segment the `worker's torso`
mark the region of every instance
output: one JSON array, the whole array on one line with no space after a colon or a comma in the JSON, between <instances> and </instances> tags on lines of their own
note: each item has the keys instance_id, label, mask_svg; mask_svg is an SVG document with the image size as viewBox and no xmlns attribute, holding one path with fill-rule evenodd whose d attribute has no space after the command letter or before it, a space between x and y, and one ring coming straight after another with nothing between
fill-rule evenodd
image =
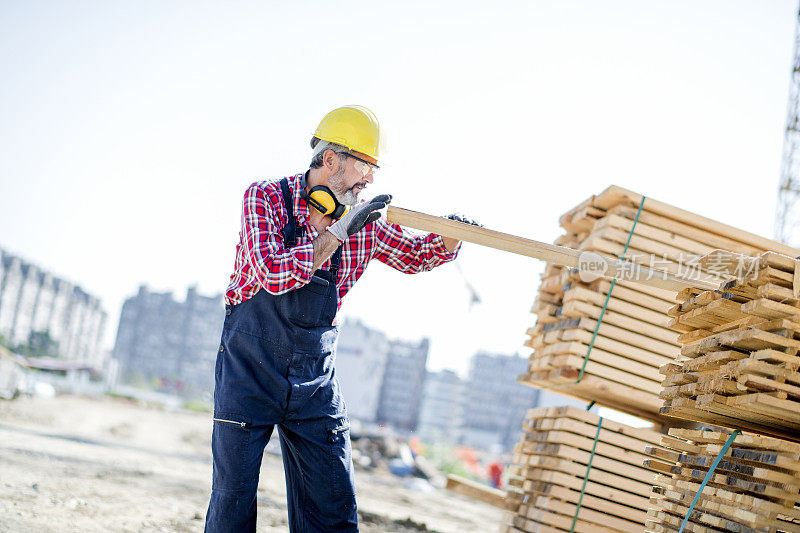
<instances>
[{"instance_id":1,"label":"worker's torso","mask_svg":"<svg viewBox=\"0 0 800 533\"><path fill-rule=\"evenodd\" d=\"M376 223L370 223L365 229L350 237L340 248L342 252L335 282L337 289L337 307L341 307L341 300L363 273L377 244ZM238 304L250 298L263 288L248 258L243 241L246 237L243 230L240 234L240 241L237 245L234 269L225 297L226 304ZM320 234L311 222L307 204L300 194L304 177L300 174L286 179L292 198L291 205L293 209L296 227L296 244L300 245L310 243ZM273 182L262 182L253 185L263 188L269 205L265 205L265 216L272 216L276 226L285 228L289 223L287 205L284 201L280 184L282 180ZM332 258L321 265L321 269L328 271L331 267ZM284 241L284 248L290 248Z\"/></svg>"},{"instance_id":2,"label":"worker's torso","mask_svg":"<svg viewBox=\"0 0 800 533\"><path fill-rule=\"evenodd\" d=\"M330 268L317 270L309 283L295 290L277 295L261 290L248 300L236 305L227 305L217 369L217 389L215 393L215 411L250 417L253 423L276 423L292 417L303 417L306 409L319 409L318 403L327 401L317 394L319 387L334 378L333 358L338 329L333 323L337 310L338 295L335 282L343 251L340 246L329 261ZM290 220L282 232L288 247L297 239L297 230L291 206L287 205Z\"/></svg>"}]
</instances>

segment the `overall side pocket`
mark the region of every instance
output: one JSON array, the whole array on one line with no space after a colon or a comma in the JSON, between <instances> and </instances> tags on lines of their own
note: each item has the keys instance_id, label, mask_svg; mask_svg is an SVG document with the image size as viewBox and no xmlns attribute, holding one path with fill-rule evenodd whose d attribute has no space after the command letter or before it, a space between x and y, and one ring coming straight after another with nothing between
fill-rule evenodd
<instances>
[{"instance_id":1,"label":"overall side pocket","mask_svg":"<svg viewBox=\"0 0 800 533\"><path fill-rule=\"evenodd\" d=\"M354 494L354 482L352 468L351 446L349 433L350 429L350 422L346 417L332 422L327 426L328 440L330 447L331 460L329 473L332 491L334 498L338 498Z\"/></svg>"},{"instance_id":2,"label":"overall side pocket","mask_svg":"<svg viewBox=\"0 0 800 533\"><path fill-rule=\"evenodd\" d=\"M248 464L251 435L251 422L250 418L239 414L215 411L213 417L212 447L214 466L214 478L213 482L215 490L238 491L246 489L253 475L248 469Z\"/></svg>"}]
</instances>

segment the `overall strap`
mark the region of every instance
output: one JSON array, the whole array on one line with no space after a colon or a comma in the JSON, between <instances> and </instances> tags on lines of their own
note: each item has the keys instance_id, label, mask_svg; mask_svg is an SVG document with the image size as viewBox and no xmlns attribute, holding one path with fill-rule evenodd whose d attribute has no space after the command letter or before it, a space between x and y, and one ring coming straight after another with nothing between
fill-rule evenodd
<instances>
[{"instance_id":1,"label":"overall strap","mask_svg":"<svg viewBox=\"0 0 800 533\"><path fill-rule=\"evenodd\" d=\"M288 182L288 178L283 178L280 182L284 203L288 218L288 222L282 231L284 239L284 245L288 248L297 245L297 235L301 228L297 228L296 224L296 220L294 216L293 201ZM342 252L342 246L339 246L331 258L331 265L329 270L332 274L335 282L341 262Z\"/></svg>"},{"instance_id":2,"label":"overall strap","mask_svg":"<svg viewBox=\"0 0 800 533\"><path fill-rule=\"evenodd\" d=\"M337 276L341 261L342 253L342 246L340 245L336 250L331 258L331 263L329 271L333 274L333 278L335 282Z\"/></svg>"},{"instance_id":3,"label":"overall strap","mask_svg":"<svg viewBox=\"0 0 800 533\"><path fill-rule=\"evenodd\" d=\"M288 248L294 247L297 243L296 222L294 215L293 200L289 187L288 178L283 178L280 183L285 208L287 212L288 220L286 225L282 231L285 247Z\"/></svg>"}]
</instances>

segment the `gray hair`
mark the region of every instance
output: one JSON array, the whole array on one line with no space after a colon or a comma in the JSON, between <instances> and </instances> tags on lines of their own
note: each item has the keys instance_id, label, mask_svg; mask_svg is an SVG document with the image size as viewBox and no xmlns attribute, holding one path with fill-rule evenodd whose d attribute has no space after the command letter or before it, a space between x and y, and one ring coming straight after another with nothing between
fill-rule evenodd
<instances>
[{"instance_id":1,"label":"gray hair","mask_svg":"<svg viewBox=\"0 0 800 533\"><path fill-rule=\"evenodd\" d=\"M327 141L323 141L316 137L312 137L311 144L313 151L312 159L310 164L310 168L319 168L323 166L323 156L326 150L333 150L336 154L337 152L339 159L343 162L347 156L340 154L348 150L345 146Z\"/></svg>"}]
</instances>

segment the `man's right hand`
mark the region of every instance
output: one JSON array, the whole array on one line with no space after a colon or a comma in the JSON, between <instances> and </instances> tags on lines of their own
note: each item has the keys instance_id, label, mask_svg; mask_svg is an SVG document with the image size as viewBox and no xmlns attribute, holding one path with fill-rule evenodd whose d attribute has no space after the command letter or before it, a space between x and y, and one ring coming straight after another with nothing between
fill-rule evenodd
<instances>
[{"instance_id":1,"label":"man's right hand","mask_svg":"<svg viewBox=\"0 0 800 533\"><path fill-rule=\"evenodd\" d=\"M363 202L354 206L340 219L326 229L333 234L341 244L350 236L358 232L365 227L365 225L378 219L380 216L379 210L385 208L391 201L391 195L384 194L377 196L368 202Z\"/></svg>"}]
</instances>

